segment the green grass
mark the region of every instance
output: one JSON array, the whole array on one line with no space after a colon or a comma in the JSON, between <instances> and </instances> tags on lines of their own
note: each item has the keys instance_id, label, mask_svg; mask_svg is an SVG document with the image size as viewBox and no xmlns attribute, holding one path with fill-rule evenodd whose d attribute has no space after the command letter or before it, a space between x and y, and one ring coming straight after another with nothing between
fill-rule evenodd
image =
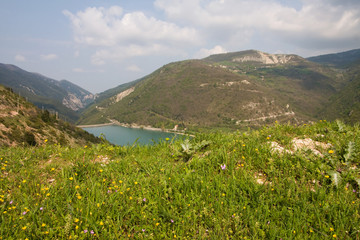
<instances>
[{"instance_id":1,"label":"green grass","mask_svg":"<svg viewBox=\"0 0 360 240\"><path fill-rule=\"evenodd\" d=\"M166 141L151 146L114 146L102 144L74 148L50 144L38 147L0 149L1 167L0 190L0 239L202 239L335 239L359 239L360 235L359 160L360 131L358 126L352 127L340 123L328 123L323 121L312 125L296 126L275 124L271 127L245 132L199 134L190 140ZM287 154L272 153L269 142L274 141L289 150L293 138L310 138L319 142L330 143L331 148L321 150L323 157L314 154L308 150Z\"/></svg>"}]
</instances>

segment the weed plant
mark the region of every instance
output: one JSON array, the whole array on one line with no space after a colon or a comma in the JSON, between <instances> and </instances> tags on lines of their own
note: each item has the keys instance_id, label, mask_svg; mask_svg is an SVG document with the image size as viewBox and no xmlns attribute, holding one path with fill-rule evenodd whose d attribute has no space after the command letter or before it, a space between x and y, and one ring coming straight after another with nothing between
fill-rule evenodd
<instances>
[{"instance_id":1,"label":"weed plant","mask_svg":"<svg viewBox=\"0 0 360 240\"><path fill-rule=\"evenodd\" d=\"M0 149L1 165L0 192L0 239L337 239L360 239L359 158L360 134L359 126L351 127L338 122L330 123L322 121L315 124L301 126L279 125L246 132L200 134L189 140L165 140L155 145L141 146L115 146L104 144L71 148L67 146L46 144L38 147L14 148L4 148ZM291 145L294 138L309 138L315 141L329 144L327 148L319 149L321 156L308 149L295 151ZM271 141L292 152L276 152L271 147Z\"/></svg>"}]
</instances>

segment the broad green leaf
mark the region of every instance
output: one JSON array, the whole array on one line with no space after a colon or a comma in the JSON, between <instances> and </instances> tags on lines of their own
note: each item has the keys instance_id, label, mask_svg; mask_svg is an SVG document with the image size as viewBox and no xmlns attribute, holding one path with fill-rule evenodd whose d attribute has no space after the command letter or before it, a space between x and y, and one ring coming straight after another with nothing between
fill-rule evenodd
<instances>
[{"instance_id":1,"label":"broad green leaf","mask_svg":"<svg viewBox=\"0 0 360 240\"><path fill-rule=\"evenodd\" d=\"M330 171L327 173L331 176L332 182L337 188L339 186L342 180L342 178L339 172L334 171Z\"/></svg>"},{"instance_id":2,"label":"broad green leaf","mask_svg":"<svg viewBox=\"0 0 360 240\"><path fill-rule=\"evenodd\" d=\"M346 154L344 154L344 158L346 162L347 162L353 158L354 158L355 154L355 143L351 141L348 144L347 151L346 149Z\"/></svg>"}]
</instances>

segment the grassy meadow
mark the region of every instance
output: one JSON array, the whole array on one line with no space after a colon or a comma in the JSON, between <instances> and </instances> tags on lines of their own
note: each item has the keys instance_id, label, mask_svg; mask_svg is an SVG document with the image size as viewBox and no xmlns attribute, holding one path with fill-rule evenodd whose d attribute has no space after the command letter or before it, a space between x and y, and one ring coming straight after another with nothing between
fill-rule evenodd
<instances>
[{"instance_id":1,"label":"grassy meadow","mask_svg":"<svg viewBox=\"0 0 360 240\"><path fill-rule=\"evenodd\" d=\"M45 141L41 146L0 148L1 169L0 188L0 239L290 239L360 239L360 160L359 156L360 136L360 127L345 125L339 121L331 123L321 121L310 125L295 126L276 124L270 127L245 132L197 134L194 138L186 140L164 140L158 144L145 146L113 146L105 143L78 147L55 145ZM294 151L293 139L311 139L313 146Z\"/></svg>"}]
</instances>

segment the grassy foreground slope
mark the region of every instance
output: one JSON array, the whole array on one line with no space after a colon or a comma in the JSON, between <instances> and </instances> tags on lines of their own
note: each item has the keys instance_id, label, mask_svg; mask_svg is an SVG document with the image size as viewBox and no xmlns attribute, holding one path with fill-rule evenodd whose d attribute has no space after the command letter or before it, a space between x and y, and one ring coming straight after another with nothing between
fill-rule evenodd
<instances>
[{"instance_id":1,"label":"grassy foreground slope","mask_svg":"<svg viewBox=\"0 0 360 240\"><path fill-rule=\"evenodd\" d=\"M0 190L0 239L229 239L360 239L359 159L360 131L359 126L351 127L340 123L328 123L323 121L315 124L296 127L289 125L278 125L248 132L201 134L190 140L166 141L150 146L114 146L103 144L73 148L57 145L23 148L0 148L1 167Z\"/></svg>"}]
</instances>

